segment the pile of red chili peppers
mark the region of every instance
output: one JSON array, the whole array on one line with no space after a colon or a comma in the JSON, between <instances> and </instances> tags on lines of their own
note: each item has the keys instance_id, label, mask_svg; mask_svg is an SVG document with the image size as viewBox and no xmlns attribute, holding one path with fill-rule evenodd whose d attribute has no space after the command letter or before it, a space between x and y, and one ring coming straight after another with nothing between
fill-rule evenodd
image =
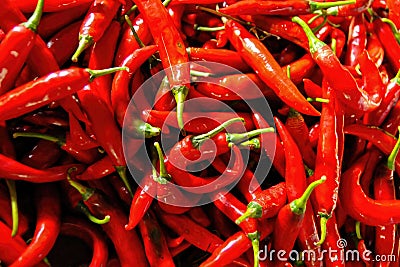
<instances>
[{"instance_id":1,"label":"pile of red chili peppers","mask_svg":"<svg viewBox=\"0 0 400 267\"><path fill-rule=\"evenodd\" d=\"M400 0L347 0L343 1L303 0L165 0L2 0L0 7L0 266L108 266L352 266L400 267L400 159L399 152L400 103ZM164 70L166 75L148 88L155 97L147 100L149 108L129 103L147 79ZM273 116L267 118L247 105L261 99L268 102ZM202 66L200 62L214 62L224 64L241 72L233 74ZM169 204L168 199L184 199L189 191L193 205L189 207ZM271 170L263 177L257 177L257 164L264 161L272 163ZM164 144L170 137L171 128L180 132L179 138L171 145ZM184 103L197 99L202 103L198 112ZM143 177L139 183L128 170L127 164ZM207 205L196 205L204 195L211 196ZM127 131L131 138L128 144L123 144L122 131ZM192 162L205 167L200 171L192 170ZM211 78L213 83L199 82L202 76ZM258 86L259 94L248 89L253 84ZM243 158L244 150L249 151L247 163ZM232 190L225 189L232 183L236 183Z\"/></svg>"}]
</instances>

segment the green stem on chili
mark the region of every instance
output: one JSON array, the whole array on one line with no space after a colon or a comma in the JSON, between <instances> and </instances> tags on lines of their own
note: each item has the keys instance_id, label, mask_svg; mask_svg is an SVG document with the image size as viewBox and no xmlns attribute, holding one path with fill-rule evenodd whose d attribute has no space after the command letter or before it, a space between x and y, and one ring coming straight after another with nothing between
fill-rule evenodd
<instances>
[{"instance_id":1,"label":"green stem on chili","mask_svg":"<svg viewBox=\"0 0 400 267\"><path fill-rule=\"evenodd\" d=\"M122 180L127 189L132 197L133 197L133 193L130 185L128 181L128 179L126 175L126 166L114 166L119 176Z\"/></svg>"},{"instance_id":2,"label":"green stem on chili","mask_svg":"<svg viewBox=\"0 0 400 267\"><path fill-rule=\"evenodd\" d=\"M137 33L136 30L135 30L131 20L130 20L128 15L126 15L124 16L125 20L130 28L133 35L137 43L138 43L140 48L146 47L145 46L145 45L140 38Z\"/></svg>"},{"instance_id":3,"label":"green stem on chili","mask_svg":"<svg viewBox=\"0 0 400 267\"><path fill-rule=\"evenodd\" d=\"M37 5L32 15L28 20L27 22L23 23L24 26L29 29L35 32L37 32L37 29L42 16L44 3L44 0L38 0Z\"/></svg>"},{"instance_id":4,"label":"green stem on chili","mask_svg":"<svg viewBox=\"0 0 400 267\"><path fill-rule=\"evenodd\" d=\"M197 148L198 147L206 140L213 137L214 136L225 129L227 127L232 124L236 122L244 122L244 119L242 118L234 118L227 121L226 121L217 127L210 131L204 134L198 135L193 137L192 139L193 147Z\"/></svg>"},{"instance_id":5,"label":"green stem on chili","mask_svg":"<svg viewBox=\"0 0 400 267\"><path fill-rule=\"evenodd\" d=\"M198 31L213 32L220 31L225 29L225 26L214 27L210 27L194 25L194 29Z\"/></svg>"},{"instance_id":6,"label":"green stem on chili","mask_svg":"<svg viewBox=\"0 0 400 267\"><path fill-rule=\"evenodd\" d=\"M40 133L28 132L17 132L13 134L13 138L22 137L26 137L37 138L55 143L60 146L66 145L65 144L65 142L59 138L52 136Z\"/></svg>"},{"instance_id":7,"label":"green stem on chili","mask_svg":"<svg viewBox=\"0 0 400 267\"><path fill-rule=\"evenodd\" d=\"M238 134L238 133L231 134L229 133L226 134L227 140L228 142L233 143L240 143L247 140L264 133L272 133L275 131L273 127L269 127L269 128L258 129L248 132Z\"/></svg>"},{"instance_id":8,"label":"green stem on chili","mask_svg":"<svg viewBox=\"0 0 400 267\"><path fill-rule=\"evenodd\" d=\"M248 237L251 241L252 246L253 250L254 266L254 267L258 267L259 265L259 245L260 233L257 231L253 233L248 233L247 235Z\"/></svg>"},{"instance_id":9,"label":"green stem on chili","mask_svg":"<svg viewBox=\"0 0 400 267\"><path fill-rule=\"evenodd\" d=\"M90 212L86 205L81 202L80 201L77 205L77 208L92 222L96 224L101 225L109 222L111 217L108 215L107 215L102 219L97 218L92 214Z\"/></svg>"},{"instance_id":10,"label":"green stem on chili","mask_svg":"<svg viewBox=\"0 0 400 267\"><path fill-rule=\"evenodd\" d=\"M306 189L301 197L291 202L290 205L291 211L295 214L300 215L305 213L307 202L313 191L316 187L320 185L326 181L326 176L322 176L321 179L315 181L308 185L307 189Z\"/></svg>"},{"instance_id":11,"label":"green stem on chili","mask_svg":"<svg viewBox=\"0 0 400 267\"><path fill-rule=\"evenodd\" d=\"M129 69L127 67L123 66L121 67L115 67L99 70L86 69L86 70L90 75L89 81L92 82L95 78L106 75L111 74L117 71L129 71Z\"/></svg>"},{"instance_id":12,"label":"green stem on chili","mask_svg":"<svg viewBox=\"0 0 400 267\"><path fill-rule=\"evenodd\" d=\"M177 105L176 112L177 116L178 126L182 131L184 127L183 117L184 103L189 92L189 90L187 86L176 86L171 89L171 90L174 97Z\"/></svg>"},{"instance_id":13,"label":"green stem on chili","mask_svg":"<svg viewBox=\"0 0 400 267\"><path fill-rule=\"evenodd\" d=\"M242 142L237 145L239 147L246 148L250 148L252 150L257 150L261 148L261 143L259 138L257 137L246 141Z\"/></svg>"},{"instance_id":14,"label":"green stem on chili","mask_svg":"<svg viewBox=\"0 0 400 267\"><path fill-rule=\"evenodd\" d=\"M356 221L355 224L355 230L357 238L360 240L362 239L361 230L361 223L360 221Z\"/></svg>"},{"instance_id":15,"label":"green stem on chili","mask_svg":"<svg viewBox=\"0 0 400 267\"><path fill-rule=\"evenodd\" d=\"M388 158L387 163L387 165L388 169L394 171L395 169L395 160L397 156L400 149L400 137L399 137L391 153ZM398 128L400 132L400 125Z\"/></svg>"},{"instance_id":16,"label":"green stem on chili","mask_svg":"<svg viewBox=\"0 0 400 267\"><path fill-rule=\"evenodd\" d=\"M78 47L75 52L71 58L71 59L73 62L77 62L78 60L78 58L82 53L85 50L90 46L92 45L94 41L92 36L86 35L84 36L79 36L79 42Z\"/></svg>"},{"instance_id":17,"label":"green stem on chili","mask_svg":"<svg viewBox=\"0 0 400 267\"><path fill-rule=\"evenodd\" d=\"M154 146L156 149L158 155L159 161L159 175L152 178L155 180L159 183L162 184L166 184L171 180L171 176L168 173L166 169L166 167L164 163L164 157L159 143L155 141Z\"/></svg>"},{"instance_id":18,"label":"green stem on chili","mask_svg":"<svg viewBox=\"0 0 400 267\"><path fill-rule=\"evenodd\" d=\"M73 187L82 195L83 201L85 201L87 200L94 194L95 190L95 189L87 187L74 180L71 179L71 173L77 170L75 169L77 168L72 167L74 168L70 168L67 173L67 180L69 184Z\"/></svg>"},{"instance_id":19,"label":"green stem on chili","mask_svg":"<svg viewBox=\"0 0 400 267\"><path fill-rule=\"evenodd\" d=\"M331 216L328 216L330 215L323 213L318 214L321 216L320 220L321 234L320 239L319 241L314 243L316 246L320 246L321 245L325 242L327 231L327 224L328 218L329 220Z\"/></svg>"},{"instance_id":20,"label":"green stem on chili","mask_svg":"<svg viewBox=\"0 0 400 267\"><path fill-rule=\"evenodd\" d=\"M329 99L319 98L320 97L313 98L309 97L308 96L307 101L312 102L328 103L329 103Z\"/></svg>"},{"instance_id":21,"label":"green stem on chili","mask_svg":"<svg viewBox=\"0 0 400 267\"><path fill-rule=\"evenodd\" d=\"M381 21L386 23L390 26L395 37L398 43L400 44L400 34L396 26L393 21L387 18L381 18Z\"/></svg>"},{"instance_id":22,"label":"green stem on chili","mask_svg":"<svg viewBox=\"0 0 400 267\"><path fill-rule=\"evenodd\" d=\"M16 236L16 235L18 231L19 220L18 211L17 192L16 189L15 182L16 181L7 179L5 180L9 191L11 204L12 224L12 230L11 235L12 237Z\"/></svg>"},{"instance_id":23,"label":"green stem on chili","mask_svg":"<svg viewBox=\"0 0 400 267\"><path fill-rule=\"evenodd\" d=\"M345 5L354 4L356 3L356 0L347 0L343 1L325 2L319 2L311 1L309 2L310 8L312 12L316 10L322 9L326 9L328 8L341 6Z\"/></svg>"},{"instance_id":24,"label":"green stem on chili","mask_svg":"<svg viewBox=\"0 0 400 267\"><path fill-rule=\"evenodd\" d=\"M300 25L303 29L308 39L309 43L309 49L311 54L313 54L319 50L317 49L319 49L326 45L325 43L320 40L316 37L311 29L306 22L305 22L300 18L296 16L295 15L292 19L292 21Z\"/></svg>"}]
</instances>

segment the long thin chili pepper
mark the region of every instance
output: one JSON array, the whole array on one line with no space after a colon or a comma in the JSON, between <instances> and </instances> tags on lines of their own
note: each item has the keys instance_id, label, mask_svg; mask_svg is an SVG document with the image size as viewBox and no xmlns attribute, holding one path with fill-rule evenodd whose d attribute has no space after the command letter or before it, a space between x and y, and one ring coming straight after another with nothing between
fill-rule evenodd
<instances>
[{"instance_id":1,"label":"long thin chili pepper","mask_svg":"<svg viewBox=\"0 0 400 267\"><path fill-rule=\"evenodd\" d=\"M100 231L85 221L77 218L72 217L68 217L63 219L60 230L60 233L64 235L73 236L81 239L88 243L91 247L93 252L92 259L89 265L90 267L101 266L106 266L108 259L108 249L106 241L104 237Z\"/></svg>"},{"instance_id":2,"label":"long thin chili pepper","mask_svg":"<svg viewBox=\"0 0 400 267\"><path fill-rule=\"evenodd\" d=\"M49 0L45 3L43 11L45 12L49 12L60 11L60 10L72 8L78 6L91 2L90 0L75 1L73 0ZM21 2L21 1L14 0L10 0L10 2L23 12L26 13L30 13L34 11L37 2L32 0L26 1Z\"/></svg>"},{"instance_id":3,"label":"long thin chili pepper","mask_svg":"<svg viewBox=\"0 0 400 267\"><path fill-rule=\"evenodd\" d=\"M39 0L35 11L28 21L15 27L9 31L0 45L0 67L1 73L0 96L11 89L18 74L26 60L34 44L37 28L41 18L44 0Z\"/></svg>"},{"instance_id":4,"label":"long thin chili pepper","mask_svg":"<svg viewBox=\"0 0 400 267\"><path fill-rule=\"evenodd\" d=\"M37 186L35 192L35 203L37 214L36 226L34 235L31 242L26 249L15 262L10 265L14 267L21 266L34 266L44 259L50 251L55 243L60 230L61 208L59 196L55 185L49 184L42 184L44 185Z\"/></svg>"},{"instance_id":5,"label":"long thin chili pepper","mask_svg":"<svg viewBox=\"0 0 400 267\"><path fill-rule=\"evenodd\" d=\"M374 64L370 65L368 55L365 51L363 54L363 59L360 63L361 69L364 73L364 86L360 88L352 75L340 62L338 58L328 45L318 39L315 36L309 27L303 20L298 17L295 17L291 20L301 25L309 40L310 52L316 62L321 69L330 86L334 89L338 98L350 109L359 114L363 111L369 111L374 109L379 105L382 100L384 92L381 77L378 70ZM336 75L340 75L341 79L337 79Z\"/></svg>"},{"instance_id":6,"label":"long thin chili pepper","mask_svg":"<svg viewBox=\"0 0 400 267\"><path fill-rule=\"evenodd\" d=\"M53 166L59 160L62 155L62 151L57 144L49 141L43 140L39 140L37 144L28 152L21 158L20 163L35 169L46 169Z\"/></svg>"},{"instance_id":7,"label":"long thin chili pepper","mask_svg":"<svg viewBox=\"0 0 400 267\"><path fill-rule=\"evenodd\" d=\"M245 252L252 246L251 242L244 232L240 231L231 236L213 252L211 256L201 263L201 267L219 266L223 266L233 262L233 260L239 257ZM260 240L264 239L272 233L274 228L274 220L268 220L261 224L260 225Z\"/></svg>"},{"instance_id":8,"label":"long thin chili pepper","mask_svg":"<svg viewBox=\"0 0 400 267\"><path fill-rule=\"evenodd\" d=\"M376 175L374 178L374 198L378 200L396 200L394 183L392 173L391 166L388 166L385 164L391 164L389 161L384 164L380 164L376 171ZM395 242L396 234L396 228L397 228L395 224L390 224L392 225L379 226L375 228L375 253L378 255L393 255L394 251ZM389 266L389 262L380 262L378 266Z\"/></svg>"},{"instance_id":9,"label":"long thin chili pepper","mask_svg":"<svg viewBox=\"0 0 400 267\"><path fill-rule=\"evenodd\" d=\"M94 0L82 24L79 34L79 45L71 59L75 62L77 61L80 54L86 49L94 43L100 40L107 28L118 11L120 5L120 1L110 0L104 1Z\"/></svg>"},{"instance_id":10,"label":"long thin chili pepper","mask_svg":"<svg viewBox=\"0 0 400 267\"><path fill-rule=\"evenodd\" d=\"M331 267L337 266L338 267L344 267L345 265L345 257L341 256L345 253L342 241L341 236L339 232L338 226L336 222L336 217L334 213L332 217L332 218L329 219L327 223L327 233L325 242L321 245L323 250L331 249L337 251L336 254L337 253L335 257L324 257L324 266Z\"/></svg>"},{"instance_id":11,"label":"long thin chili pepper","mask_svg":"<svg viewBox=\"0 0 400 267\"><path fill-rule=\"evenodd\" d=\"M121 130L119 129L109 108L105 102L95 93L94 93L88 85L85 89L79 91L78 96L81 102L82 107L87 115L92 124L92 128L97 140L110 157L117 172L130 192L132 193L131 187L126 176L126 164L123 151ZM103 125L107 125L107 130L104 130Z\"/></svg>"},{"instance_id":12,"label":"long thin chili pepper","mask_svg":"<svg viewBox=\"0 0 400 267\"><path fill-rule=\"evenodd\" d=\"M172 93L174 95L177 105L177 115L178 125L180 129L183 129L184 123L182 116L184 103L189 90L190 78L189 65L187 64L189 60L184 43L180 35L179 31L173 23L173 20L164 6L159 0L139 0L135 2L147 25L159 25L156 27L149 27L155 43L158 47L161 60L170 84Z\"/></svg>"},{"instance_id":13,"label":"long thin chili pepper","mask_svg":"<svg viewBox=\"0 0 400 267\"><path fill-rule=\"evenodd\" d=\"M288 255L294 245L303 223L304 218L308 199L315 188L320 185L326 181L326 177L322 177L321 179L313 182L309 185L300 198L295 199L288 204L285 205L278 213L272 238L272 247L278 251L285 251ZM279 266L285 266L285 261L278 261L273 264Z\"/></svg>"},{"instance_id":14,"label":"long thin chili pepper","mask_svg":"<svg viewBox=\"0 0 400 267\"><path fill-rule=\"evenodd\" d=\"M139 224L139 229L143 238L146 255L149 262L150 266L175 266L175 265L170 252L168 248L166 240L162 230L157 220L152 212L148 212L143 218Z\"/></svg>"},{"instance_id":15,"label":"long thin chili pepper","mask_svg":"<svg viewBox=\"0 0 400 267\"><path fill-rule=\"evenodd\" d=\"M234 221L242 215L246 211L246 206L241 202L232 194L228 192L220 192L213 197L213 204L225 214L229 218ZM253 254L254 266L257 267L259 266L259 239L258 224L256 219L252 218L248 218L239 225L243 231L248 237L251 241L253 250Z\"/></svg>"},{"instance_id":16,"label":"long thin chili pepper","mask_svg":"<svg viewBox=\"0 0 400 267\"><path fill-rule=\"evenodd\" d=\"M86 3L63 11L49 13L44 15L38 28L38 34L44 39L48 39L63 28L72 23L83 16L89 10L90 3Z\"/></svg>"},{"instance_id":17,"label":"long thin chili pepper","mask_svg":"<svg viewBox=\"0 0 400 267\"><path fill-rule=\"evenodd\" d=\"M346 52L345 64L348 65L353 66L357 64L357 59L361 54L366 47L367 43L367 35L365 23L363 14L359 14L358 16L354 16L351 21L349 28L347 43L348 50Z\"/></svg>"},{"instance_id":18,"label":"long thin chili pepper","mask_svg":"<svg viewBox=\"0 0 400 267\"><path fill-rule=\"evenodd\" d=\"M319 112L305 100L304 96L299 92L297 88L286 75L286 74L282 72L280 67L266 47L254 36L249 33L245 28L235 21L229 20L225 24L227 34L232 44L247 64L253 68L260 77L276 94L280 98L287 104L302 113L310 115L318 116ZM270 79L272 74L273 79Z\"/></svg>"},{"instance_id":19,"label":"long thin chili pepper","mask_svg":"<svg viewBox=\"0 0 400 267\"><path fill-rule=\"evenodd\" d=\"M359 179L365 167L365 163L368 158L365 154L343 174L343 182L340 189L340 196L342 203L346 203L343 206L348 214L362 223L375 226L382 225L396 224L400 217L398 213L400 202L395 200L375 200L368 197L359 185ZM388 169L391 176L393 176L394 165L394 161L397 155L400 145L400 141L398 141L388 159Z\"/></svg>"},{"instance_id":20,"label":"long thin chili pepper","mask_svg":"<svg viewBox=\"0 0 400 267\"><path fill-rule=\"evenodd\" d=\"M2 115L0 115L0 121L4 121L10 119L15 118L46 105L53 101L57 101L82 89L87 84L96 77L112 73L119 70L125 70L125 68L112 68L104 70L94 70L78 68L71 68L59 71L40 78L29 83L16 88L0 97L0 111Z\"/></svg>"},{"instance_id":21,"label":"long thin chili pepper","mask_svg":"<svg viewBox=\"0 0 400 267\"><path fill-rule=\"evenodd\" d=\"M111 97L111 101L113 112L118 122L122 127L124 120L126 110L127 111L130 99L129 90L129 84L131 79L134 74L147 59L153 54L157 51L157 46L153 45L138 49L137 49L122 62L121 65L127 67L130 71L122 73L122 71L115 76L112 83Z\"/></svg>"},{"instance_id":22,"label":"long thin chili pepper","mask_svg":"<svg viewBox=\"0 0 400 267\"><path fill-rule=\"evenodd\" d=\"M343 1L326 2L306 1L263 1L249 0L244 2L240 1L229 6L224 8L219 9L220 12L225 13L231 15L279 15L290 16L297 15L308 14L312 13L317 10L330 8L332 7L346 5L355 3L355 0Z\"/></svg>"},{"instance_id":23,"label":"long thin chili pepper","mask_svg":"<svg viewBox=\"0 0 400 267\"><path fill-rule=\"evenodd\" d=\"M89 188L73 180L68 176L69 183L81 193L84 202L94 215L101 216L109 215L111 220L107 223L102 225L103 229L113 242L115 248L121 264L121 266L148 266L143 247L135 231L125 231L124 226L127 223L128 219L122 208L117 205L109 203L102 193L91 188Z\"/></svg>"},{"instance_id":24,"label":"long thin chili pepper","mask_svg":"<svg viewBox=\"0 0 400 267\"><path fill-rule=\"evenodd\" d=\"M256 199L252 200L247 206L247 211L235 221L238 225L247 218L271 218L277 215L279 211L285 204L287 199L287 195L285 183L281 183L264 190L259 194L257 195Z\"/></svg>"},{"instance_id":25,"label":"long thin chili pepper","mask_svg":"<svg viewBox=\"0 0 400 267\"><path fill-rule=\"evenodd\" d=\"M378 37L384 49L387 58L395 70L396 70L400 69L400 47L397 42L390 27L390 26L385 23L380 19L375 19L373 22L373 26L374 30Z\"/></svg>"}]
</instances>

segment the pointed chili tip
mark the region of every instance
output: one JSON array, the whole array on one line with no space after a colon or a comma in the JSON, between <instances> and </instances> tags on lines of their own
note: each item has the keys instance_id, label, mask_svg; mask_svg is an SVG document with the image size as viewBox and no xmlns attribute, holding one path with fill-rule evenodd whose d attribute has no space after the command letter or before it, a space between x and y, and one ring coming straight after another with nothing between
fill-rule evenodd
<instances>
[{"instance_id":1,"label":"pointed chili tip","mask_svg":"<svg viewBox=\"0 0 400 267\"><path fill-rule=\"evenodd\" d=\"M93 36L85 35L80 35L79 38L79 44L77 49L73 55L71 59L73 62L77 62L78 60L78 58L82 53L85 50L91 45L92 45L94 41L92 37Z\"/></svg>"},{"instance_id":2,"label":"pointed chili tip","mask_svg":"<svg viewBox=\"0 0 400 267\"><path fill-rule=\"evenodd\" d=\"M314 243L315 246L320 246L325 242L327 231L327 222L330 217L329 215L322 213L320 213L321 218L320 221L321 232L321 236L319 241Z\"/></svg>"}]
</instances>

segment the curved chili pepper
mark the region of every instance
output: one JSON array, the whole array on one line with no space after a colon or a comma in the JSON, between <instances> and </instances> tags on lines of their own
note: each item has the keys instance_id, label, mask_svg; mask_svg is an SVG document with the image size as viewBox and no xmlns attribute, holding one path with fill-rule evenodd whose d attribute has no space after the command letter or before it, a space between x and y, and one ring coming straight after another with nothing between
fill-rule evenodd
<instances>
[{"instance_id":1,"label":"curved chili pepper","mask_svg":"<svg viewBox=\"0 0 400 267\"><path fill-rule=\"evenodd\" d=\"M242 215L246 210L246 206L241 202L232 194L228 192L221 192L213 196L213 204L219 209L230 219L234 221ZM253 250L253 254L254 266L257 267L259 266L259 239L258 224L255 218L248 218L239 225L243 231L248 237L251 241L252 246Z\"/></svg>"},{"instance_id":2,"label":"curved chili pepper","mask_svg":"<svg viewBox=\"0 0 400 267\"><path fill-rule=\"evenodd\" d=\"M10 90L14 84L15 80L18 75L30 52L33 47L38 25L41 19L44 0L39 0L35 11L28 21L15 27L8 32L0 45L0 68L1 72L0 95L1 95Z\"/></svg>"},{"instance_id":3,"label":"curved chili pepper","mask_svg":"<svg viewBox=\"0 0 400 267\"><path fill-rule=\"evenodd\" d=\"M290 106L302 113L310 115L318 116L319 112L305 100L304 96L299 92L297 88L286 75L286 74L282 72L280 67L271 54L259 40L248 32L245 28L235 21L230 20L225 25L228 36L232 44L245 61L254 69L259 76L276 94L283 101ZM270 78L272 75L273 79Z\"/></svg>"},{"instance_id":4,"label":"curved chili pepper","mask_svg":"<svg viewBox=\"0 0 400 267\"><path fill-rule=\"evenodd\" d=\"M98 76L109 74L119 70L125 70L125 68L114 68L103 70L94 70L78 68L70 68L53 73L52 73L14 89L0 97L0 121L3 121L18 117L48 104L53 101L59 100L80 90L89 82Z\"/></svg>"},{"instance_id":5,"label":"curved chili pepper","mask_svg":"<svg viewBox=\"0 0 400 267\"><path fill-rule=\"evenodd\" d=\"M64 218L60 229L60 233L64 235L73 236L79 238L83 240L91 246L93 253L92 259L89 265L90 267L101 266L106 266L108 259L108 249L106 241L104 237L100 231L89 224L85 221L80 219L71 217L67 217L65 220Z\"/></svg>"},{"instance_id":6,"label":"curved chili pepper","mask_svg":"<svg viewBox=\"0 0 400 267\"><path fill-rule=\"evenodd\" d=\"M201 263L200 267L221 266L227 265L244 253L252 246L251 242L244 232L240 231L231 236L222 244L215 249L211 256ZM260 240L264 239L272 233L274 228L274 220L268 220L260 224Z\"/></svg>"},{"instance_id":7,"label":"curved chili pepper","mask_svg":"<svg viewBox=\"0 0 400 267\"><path fill-rule=\"evenodd\" d=\"M139 0L135 2L147 25L157 25L157 27L151 27L149 28L155 43L158 47L161 60L170 84L172 93L174 95L177 105L177 117L179 129L183 129L184 125L184 122L182 117L184 102L189 90L190 78L189 65L184 63L189 61L185 46L180 34L167 10L161 2L157 0Z\"/></svg>"},{"instance_id":8,"label":"curved chili pepper","mask_svg":"<svg viewBox=\"0 0 400 267\"><path fill-rule=\"evenodd\" d=\"M220 12L231 15L280 15L289 16L305 14L309 14L321 9L325 9L333 7L351 4L355 2L355 0L345 1L323 2L309 1L298 1L294 0L278 1L263 1L249 0L244 2L240 1L226 7L219 9Z\"/></svg>"},{"instance_id":9,"label":"curved chili pepper","mask_svg":"<svg viewBox=\"0 0 400 267\"><path fill-rule=\"evenodd\" d=\"M115 76L112 83L111 98L111 102L113 111L118 122L122 127L124 120L126 110L127 111L130 99L129 92L129 83L133 75L140 67L150 56L156 52L158 46L153 45L145 47L136 50L121 63L121 65L127 67L130 71L122 73L122 71Z\"/></svg>"},{"instance_id":10,"label":"curved chili pepper","mask_svg":"<svg viewBox=\"0 0 400 267\"><path fill-rule=\"evenodd\" d=\"M50 37L63 28L72 23L83 16L88 10L90 6L90 2L88 2L81 5L61 11L49 13L44 15L38 28L38 34L44 39L50 38ZM47 4L47 0L45 4Z\"/></svg>"},{"instance_id":11,"label":"curved chili pepper","mask_svg":"<svg viewBox=\"0 0 400 267\"><path fill-rule=\"evenodd\" d=\"M256 195L258 196L247 205L247 209L242 216L239 217L234 223L239 224L247 218L270 218L276 216L281 208L286 204L287 195L285 183L280 183L276 185L262 191L262 192Z\"/></svg>"},{"instance_id":12,"label":"curved chili pepper","mask_svg":"<svg viewBox=\"0 0 400 267\"><path fill-rule=\"evenodd\" d=\"M288 201L293 201L301 196L306 188L306 178L304 166L302 159L301 153L294 140L283 124L278 118L274 117L274 121L280 137L283 143L284 148L285 152L285 181L287 192Z\"/></svg>"},{"instance_id":13,"label":"curved chili pepper","mask_svg":"<svg viewBox=\"0 0 400 267\"><path fill-rule=\"evenodd\" d=\"M393 166L386 166L391 163L386 161L386 164L380 164L376 171L374 179L374 195L375 199L380 200L396 200L394 183L392 173L393 172L389 169ZM396 227L395 223L390 225L375 227L375 251L376 255L394 255L394 250L396 234ZM389 262L380 262L378 266L389 266Z\"/></svg>"},{"instance_id":14,"label":"curved chili pepper","mask_svg":"<svg viewBox=\"0 0 400 267\"><path fill-rule=\"evenodd\" d=\"M152 212L148 212L139 223L139 228L144 244L146 255L149 262L150 266L175 266L175 265L170 252L168 248L166 240L162 230L153 213Z\"/></svg>"},{"instance_id":15,"label":"curved chili pepper","mask_svg":"<svg viewBox=\"0 0 400 267\"><path fill-rule=\"evenodd\" d=\"M18 259L10 265L14 267L21 266L34 266L42 261L50 251L55 243L60 230L61 208L60 201L56 186L49 184L42 184L44 185L37 186L35 192L35 203L37 214L36 226L34 235L30 243L24 252L20 255Z\"/></svg>"},{"instance_id":16,"label":"curved chili pepper","mask_svg":"<svg viewBox=\"0 0 400 267\"><path fill-rule=\"evenodd\" d=\"M81 193L84 202L92 213L97 216L102 216L109 215L111 220L107 223L102 225L103 229L112 241L122 266L148 266L143 247L135 231L125 231L124 226L127 223L128 219L123 210L115 203L111 204L100 192L95 190L95 189L84 186L73 180L68 175L69 183Z\"/></svg>"},{"instance_id":17,"label":"curved chili pepper","mask_svg":"<svg viewBox=\"0 0 400 267\"><path fill-rule=\"evenodd\" d=\"M107 28L118 11L121 2L112 0L103 1L95 0L90 7L82 24L79 34L79 45L71 59L74 63L77 61L80 54L86 49L94 43L99 41L105 32Z\"/></svg>"},{"instance_id":18,"label":"curved chili pepper","mask_svg":"<svg viewBox=\"0 0 400 267\"><path fill-rule=\"evenodd\" d=\"M400 47L397 42L391 29L390 26L385 23L380 19L375 19L373 22L373 28L379 39L382 45L386 55L389 61L395 70L396 70L400 69Z\"/></svg>"},{"instance_id":19,"label":"curved chili pepper","mask_svg":"<svg viewBox=\"0 0 400 267\"><path fill-rule=\"evenodd\" d=\"M382 79L376 66L369 58L367 52L364 52L360 58L360 65L363 72L364 86L360 88L352 75L340 62L338 58L328 45L316 38L306 23L298 17L295 17L291 20L301 25L301 26L309 39L310 52L313 58L321 69L330 86L334 89L338 98L350 109L358 114L362 114L363 111L370 111L376 108L381 102L384 93ZM337 80L338 75L342 78Z\"/></svg>"},{"instance_id":20,"label":"curved chili pepper","mask_svg":"<svg viewBox=\"0 0 400 267\"><path fill-rule=\"evenodd\" d=\"M319 180L315 181L311 183L300 197L291 201L290 203L285 205L278 213L272 238L272 247L277 251L285 251L288 255L294 245L303 223L304 218L307 204L309 198L314 189L326 181L326 177L323 177ZM285 266L285 261L276 261L273 265L280 266Z\"/></svg>"},{"instance_id":21,"label":"curved chili pepper","mask_svg":"<svg viewBox=\"0 0 400 267\"><path fill-rule=\"evenodd\" d=\"M361 55L367 44L367 35L365 23L363 14L359 14L359 15L352 17L349 28L347 43L347 48L345 60L345 64L348 65L353 66L357 64L357 58Z\"/></svg>"},{"instance_id":22,"label":"curved chili pepper","mask_svg":"<svg viewBox=\"0 0 400 267\"><path fill-rule=\"evenodd\" d=\"M13 180L20 180L29 181L35 183L43 183L57 181L65 179L66 174L68 169L72 167L76 167L78 173L84 171L84 166L77 164L72 164L59 166L50 168L43 170L34 169L18 162L10 158L0 154L0 161L4 163L0 168L0 177Z\"/></svg>"},{"instance_id":23,"label":"curved chili pepper","mask_svg":"<svg viewBox=\"0 0 400 267\"><path fill-rule=\"evenodd\" d=\"M342 203L346 203L343 206L348 214L362 223L375 226L393 224L400 220L400 215L398 214L400 202L395 200L375 200L368 197L359 185L359 180L362 173L365 168L365 164L368 158L366 153L343 174L343 182L340 189L340 196ZM388 166L389 174L393 177L394 161L397 155L400 145L398 141L388 160Z\"/></svg>"}]
</instances>

